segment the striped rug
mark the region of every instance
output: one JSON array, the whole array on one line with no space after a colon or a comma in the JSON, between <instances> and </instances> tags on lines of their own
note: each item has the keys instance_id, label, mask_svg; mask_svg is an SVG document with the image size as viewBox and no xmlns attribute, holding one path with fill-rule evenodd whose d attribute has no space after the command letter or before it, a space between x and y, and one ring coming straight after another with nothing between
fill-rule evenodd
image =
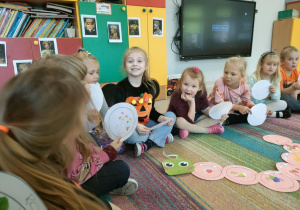
<instances>
[{"instance_id":1,"label":"striped rug","mask_svg":"<svg viewBox=\"0 0 300 210\"><path fill-rule=\"evenodd\" d=\"M263 125L256 127L245 124L227 126L224 133L220 135L212 134L190 134L188 138L182 141L177 135L173 143L168 144L163 148L154 147L139 157L134 157L133 152L131 147L127 147L127 149L123 154L119 155L119 159L126 161L131 167L131 177L137 180L139 184L138 192L131 196L113 196L111 195L107 198L122 209L148 209L152 210L163 209L266 209L300 209L300 190L292 193L282 193L271 190L259 184L248 186L236 184L224 178L217 181L210 181L202 180L190 174L171 176L167 175L163 170L161 162L166 160L163 151L167 154L176 154L195 163L200 162L214 162L224 167L228 165L242 165L250 168L258 172L269 170L276 170L275 162L283 162L280 155L286 151L281 146L265 142L262 138L263 135L274 134L285 136L291 138L294 143L300 143L300 114L294 114L290 119L270 119L269 117Z\"/></svg>"}]
</instances>

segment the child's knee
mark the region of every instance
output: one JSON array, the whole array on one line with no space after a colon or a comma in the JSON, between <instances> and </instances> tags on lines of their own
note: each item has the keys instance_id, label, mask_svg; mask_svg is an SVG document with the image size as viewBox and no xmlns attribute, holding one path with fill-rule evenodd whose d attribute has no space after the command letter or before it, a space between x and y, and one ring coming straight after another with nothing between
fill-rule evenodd
<instances>
[{"instance_id":1,"label":"child's knee","mask_svg":"<svg viewBox=\"0 0 300 210\"><path fill-rule=\"evenodd\" d=\"M172 112L167 112L163 114L164 116L174 119L173 125L175 123L176 119L176 115Z\"/></svg>"}]
</instances>

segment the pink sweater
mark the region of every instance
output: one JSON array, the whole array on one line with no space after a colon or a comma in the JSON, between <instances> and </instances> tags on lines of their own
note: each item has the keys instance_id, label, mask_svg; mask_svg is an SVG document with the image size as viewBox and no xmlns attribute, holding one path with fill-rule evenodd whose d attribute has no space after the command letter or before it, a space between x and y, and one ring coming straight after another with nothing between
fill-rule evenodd
<instances>
[{"instance_id":1,"label":"pink sweater","mask_svg":"<svg viewBox=\"0 0 300 210\"><path fill-rule=\"evenodd\" d=\"M229 88L225 83L223 77L222 77L218 79L217 79L214 86L212 93L209 95L208 100L210 101L211 107L215 105L225 101L229 101L232 102L233 106L236 104L238 104L249 107L250 108L254 106L255 105L250 99L250 91L248 86L245 81L241 81L238 88L234 89ZM239 103L239 99L241 100Z\"/></svg>"}]
</instances>

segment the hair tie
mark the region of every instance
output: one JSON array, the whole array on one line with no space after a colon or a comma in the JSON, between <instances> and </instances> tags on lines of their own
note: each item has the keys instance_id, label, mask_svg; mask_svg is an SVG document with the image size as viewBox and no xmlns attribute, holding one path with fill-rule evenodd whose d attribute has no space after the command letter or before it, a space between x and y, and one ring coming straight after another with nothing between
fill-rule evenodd
<instances>
[{"instance_id":1,"label":"hair tie","mask_svg":"<svg viewBox=\"0 0 300 210\"><path fill-rule=\"evenodd\" d=\"M84 50L80 48L78 51L78 52L82 52Z\"/></svg>"},{"instance_id":2,"label":"hair tie","mask_svg":"<svg viewBox=\"0 0 300 210\"><path fill-rule=\"evenodd\" d=\"M198 73L200 70L198 67L193 67L195 73Z\"/></svg>"},{"instance_id":3,"label":"hair tie","mask_svg":"<svg viewBox=\"0 0 300 210\"><path fill-rule=\"evenodd\" d=\"M274 49L269 51L268 51L262 54L261 56L261 60L262 60L268 55L276 55L276 49Z\"/></svg>"},{"instance_id":4,"label":"hair tie","mask_svg":"<svg viewBox=\"0 0 300 210\"><path fill-rule=\"evenodd\" d=\"M6 133L8 133L9 129L7 127L0 125L0 130L1 130Z\"/></svg>"}]
</instances>

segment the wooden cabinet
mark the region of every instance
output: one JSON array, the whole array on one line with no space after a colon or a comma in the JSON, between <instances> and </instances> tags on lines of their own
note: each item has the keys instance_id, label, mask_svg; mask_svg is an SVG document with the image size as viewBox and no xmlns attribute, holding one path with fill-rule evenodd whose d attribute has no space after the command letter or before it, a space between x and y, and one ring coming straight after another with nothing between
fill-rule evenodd
<instances>
[{"instance_id":1,"label":"wooden cabinet","mask_svg":"<svg viewBox=\"0 0 300 210\"><path fill-rule=\"evenodd\" d=\"M277 53L280 54L281 50L286 46L292 45L300 50L300 38L299 40L300 32L300 18L288 18L290 19L275 20L273 26L272 45L272 49L276 49Z\"/></svg>"},{"instance_id":2,"label":"wooden cabinet","mask_svg":"<svg viewBox=\"0 0 300 210\"><path fill-rule=\"evenodd\" d=\"M128 5L139 6L152 7L156 7L165 8L165 0L126 0L126 4Z\"/></svg>"},{"instance_id":3,"label":"wooden cabinet","mask_svg":"<svg viewBox=\"0 0 300 210\"><path fill-rule=\"evenodd\" d=\"M4 41L6 43L7 67L0 66L0 89L5 83L5 82L16 74L14 72L13 60L34 60L41 57L40 51L40 47L38 43L38 38L0 38L0 41ZM71 55L77 52L79 48L82 48L82 40L79 38L56 38L58 54L62 54Z\"/></svg>"},{"instance_id":4,"label":"wooden cabinet","mask_svg":"<svg viewBox=\"0 0 300 210\"><path fill-rule=\"evenodd\" d=\"M123 73L122 62L124 52L128 49L128 34L127 15L127 11L126 5L119 5L111 4L111 15L100 14L96 14L96 7L95 3L89 2L79 2L79 7L80 15L96 15L98 37L82 37L83 45L84 49L92 53L98 60L100 64L100 73L99 82L102 83L114 82L118 82L124 78L125 74ZM108 26L107 22L115 22L120 23L121 26L122 42L114 43L109 43L109 35Z\"/></svg>"},{"instance_id":5,"label":"wooden cabinet","mask_svg":"<svg viewBox=\"0 0 300 210\"><path fill-rule=\"evenodd\" d=\"M140 37L129 37L129 47L137 46L143 49L147 52L149 60L149 73L150 77L156 79L160 86L161 93L159 99L166 99L167 74L167 64L166 41L166 22L165 24L166 17L166 13L165 8L148 7L134 6L127 6L127 14L128 18L140 18L140 28L141 32ZM160 25L161 23L161 35L155 34L154 23L157 19Z\"/></svg>"}]
</instances>

